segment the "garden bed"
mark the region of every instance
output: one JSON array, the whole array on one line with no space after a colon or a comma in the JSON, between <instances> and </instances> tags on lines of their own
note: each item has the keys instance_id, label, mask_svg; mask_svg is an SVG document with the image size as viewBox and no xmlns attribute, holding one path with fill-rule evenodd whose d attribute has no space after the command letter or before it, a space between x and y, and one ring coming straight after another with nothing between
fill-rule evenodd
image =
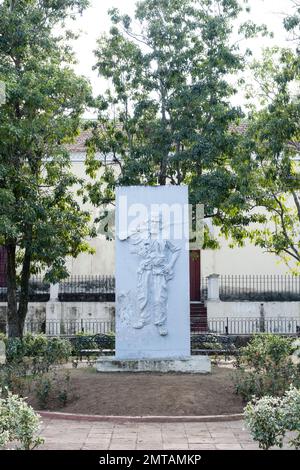
<instances>
[{"instance_id":1,"label":"garden bed","mask_svg":"<svg viewBox=\"0 0 300 470\"><path fill-rule=\"evenodd\" d=\"M242 399L235 394L232 379L233 371L224 368L213 366L212 374L205 375L140 373L136 374L125 373L115 374L98 373L92 368L83 368L71 370L70 389L73 395L63 409L49 403L46 409L54 411L62 411L68 413L75 413L105 415L129 415L133 416L144 415L155 415L159 416L166 415L175 416L190 415L220 415L233 414L242 412L244 405ZM28 402L38 409L36 399L29 394Z\"/></svg>"}]
</instances>

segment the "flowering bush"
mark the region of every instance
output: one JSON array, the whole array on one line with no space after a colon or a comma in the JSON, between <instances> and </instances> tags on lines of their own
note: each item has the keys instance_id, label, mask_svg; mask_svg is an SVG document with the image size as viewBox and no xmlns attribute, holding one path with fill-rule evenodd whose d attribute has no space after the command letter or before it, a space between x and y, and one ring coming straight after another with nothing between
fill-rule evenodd
<instances>
[{"instance_id":1,"label":"flowering bush","mask_svg":"<svg viewBox=\"0 0 300 470\"><path fill-rule=\"evenodd\" d=\"M256 371L269 369L271 367L277 367L286 362L293 352L294 350L291 338L283 337L279 335L269 334L258 334L253 336L249 344L245 347L241 349L240 361L247 366L256 370Z\"/></svg>"},{"instance_id":2,"label":"flowering bush","mask_svg":"<svg viewBox=\"0 0 300 470\"><path fill-rule=\"evenodd\" d=\"M290 446L300 449L300 390L293 387L291 387L282 398L276 397L265 396L259 399L255 398L246 405L244 412L245 419L254 440L259 441L259 447L266 450L274 446L282 447L283 443L283 439L287 431L291 431L295 433L295 437L291 438L289 441Z\"/></svg>"},{"instance_id":3,"label":"flowering bush","mask_svg":"<svg viewBox=\"0 0 300 470\"><path fill-rule=\"evenodd\" d=\"M278 335L266 334L254 335L247 347L242 348L236 362L236 372L234 376L234 380L236 392L242 396L245 400L249 401L254 394L257 397L262 397L266 395L277 396L282 396L291 384L296 387L300 387L300 365L294 364L292 358L292 354L297 348L291 338L282 337Z\"/></svg>"},{"instance_id":4,"label":"flowering bush","mask_svg":"<svg viewBox=\"0 0 300 470\"><path fill-rule=\"evenodd\" d=\"M41 437L37 436L40 426L40 418L30 406L21 398L7 391L5 398L1 391L0 400L0 447L5 447L9 442L16 441L19 450L32 450L44 442L44 441Z\"/></svg>"}]
</instances>

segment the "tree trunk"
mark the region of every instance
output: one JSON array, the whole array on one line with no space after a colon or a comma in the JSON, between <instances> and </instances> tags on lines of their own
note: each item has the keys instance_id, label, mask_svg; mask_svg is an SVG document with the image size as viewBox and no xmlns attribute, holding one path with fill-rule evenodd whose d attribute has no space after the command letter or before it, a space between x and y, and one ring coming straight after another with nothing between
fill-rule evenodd
<instances>
[{"instance_id":1,"label":"tree trunk","mask_svg":"<svg viewBox=\"0 0 300 470\"><path fill-rule=\"evenodd\" d=\"M8 337L22 337L22 331L20 327L18 316L17 301L17 293L16 270L16 244L13 242L6 244L7 252L7 298L8 310L7 314L8 332Z\"/></svg>"},{"instance_id":2,"label":"tree trunk","mask_svg":"<svg viewBox=\"0 0 300 470\"><path fill-rule=\"evenodd\" d=\"M28 309L29 284L30 276L31 254L31 235L29 244L25 250L25 254L24 256L22 269L20 289L20 295L18 312L18 316L19 326L23 335L24 325Z\"/></svg>"},{"instance_id":3,"label":"tree trunk","mask_svg":"<svg viewBox=\"0 0 300 470\"><path fill-rule=\"evenodd\" d=\"M166 185L167 175L168 153L168 145L164 144L160 162L160 168L158 178L158 183L163 186ZM163 126L164 139L166 138L167 122L166 98L166 91L163 82L162 78L160 76L159 80L159 84L161 99L161 118ZM163 75L160 64L158 64L158 68L159 74Z\"/></svg>"}]
</instances>

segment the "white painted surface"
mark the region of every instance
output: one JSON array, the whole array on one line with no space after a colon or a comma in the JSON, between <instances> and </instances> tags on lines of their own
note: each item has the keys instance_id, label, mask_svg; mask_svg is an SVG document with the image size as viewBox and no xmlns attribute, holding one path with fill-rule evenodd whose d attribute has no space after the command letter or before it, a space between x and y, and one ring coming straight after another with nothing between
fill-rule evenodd
<instances>
[{"instance_id":1,"label":"white painted surface","mask_svg":"<svg viewBox=\"0 0 300 470\"><path fill-rule=\"evenodd\" d=\"M168 358L190 356L189 282L188 219L188 211L184 212L183 207L188 204L188 190L186 186L140 187L117 187L116 248L116 353L117 359ZM152 232L154 228L151 211L153 204L159 205L164 204L170 206L176 204L181 208L181 218L174 212L172 223L176 229L181 228L181 237L175 237L178 233L173 229L161 240L157 240ZM132 208L137 202L143 205L148 214L142 214L140 222L145 228L145 233L148 241L142 240L140 234L134 227L134 215L130 216L127 210L121 205L126 198L127 208ZM179 255L173 268L173 275L169 281L168 276L160 273L161 266L167 266L175 249L179 251ZM158 323L157 307L163 312L165 307L163 302L166 298L166 313L167 321ZM167 222L165 214L161 214L162 218L162 227L166 228ZM128 223L128 230L124 227L123 220ZM157 249L157 242L161 243L161 248ZM165 259L167 249L169 258ZM156 295L163 290L162 296ZM149 281L144 281L146 275ZM150 214L150 220L146 221ZM131 235L130 226L133 231ZM148 288L144 287L147 283ZM149 232L149 223L151 228Z\"/></svg>"},{"instance_id":2,"label":"white painted surface","mask_svg":"<svg viewBox=\"0 0 300 470\"><path fill-rule=\"evenodd\" d=\"M118 360L112 356L110 357L99 357L96 363L96 368L98 372L156 372L165 373L169 372L192 373L211 373L211 362L209 356L190 356L189 358L175 359L159 359L129 360Z\"/></svg>"},{"instance_id":3,"label":"white painted surface","mask_svg":"<svg viewBox=\"0 0 300 470\"><path fill-rule=\"evenodd\" d=\"M234 318L259 318L261 305L263 303L265 318L299 318L300 321L300 302L250 302L246 301L222 302L207 301L207 310L208 318L221 318L225 317Z\"/></svg>"},{"instance_id":4,"label":"white painted surface","mask_svg":"<svg viewBox=\"0 0 300 470\"><path fill-rule=\"evenodd\" d=\"M51 284L50 287L50 301L58 301L59 295L59 283L55 283L57 284Z\"/></svg>"},{"instance_id":5,"label":"white painted surface","mask_svg":"<svg viewBox=\"0 0 300 470\"><path fill-rule=\"evenodd\" d=\"M28 308L28 313L25 321L41 322L46 321L61 321L59 320L70 321L72 320L76 321L85 320L109 322L114 321L115 313L115 302L50 302L30 302ZM4 319L4 313L7 309L7 302L0 302L0 309L3 309L3 321Z\"/></svg>"},{"instance_id":6,"label":"white painted surface","mask_svg":"<svg viewBox=\"0 0 300 470\"><path fill-rule=\"evenodd\" d=\"M219 291L219 275L215 274L210 274L212 275L208 276L207 285L207 296L208 300L213 301L218 301L220 300Z\"/></svg>"}]
</instances>

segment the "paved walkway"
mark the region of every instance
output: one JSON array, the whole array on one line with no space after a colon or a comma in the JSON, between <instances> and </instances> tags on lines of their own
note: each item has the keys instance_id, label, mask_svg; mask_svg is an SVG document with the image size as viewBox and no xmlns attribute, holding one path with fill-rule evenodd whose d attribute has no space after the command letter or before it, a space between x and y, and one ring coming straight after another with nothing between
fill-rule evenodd
<instances>
[{"instance_id":1,"label":"paved walkway","mask_svg":"<svg viewBox=\"0 0 300 470\"><path fill-rule=\"evenodd\" d=\"M121 424L110 422L96 422L50 419L43 418L41 434L45 439L45 444L39 449L60 450L132 450L136 449L153 450L225 450L258 449L258 445L254 443L245 427L243 421L195 423L126 423Z\"/></svg>"}]
</instances>

